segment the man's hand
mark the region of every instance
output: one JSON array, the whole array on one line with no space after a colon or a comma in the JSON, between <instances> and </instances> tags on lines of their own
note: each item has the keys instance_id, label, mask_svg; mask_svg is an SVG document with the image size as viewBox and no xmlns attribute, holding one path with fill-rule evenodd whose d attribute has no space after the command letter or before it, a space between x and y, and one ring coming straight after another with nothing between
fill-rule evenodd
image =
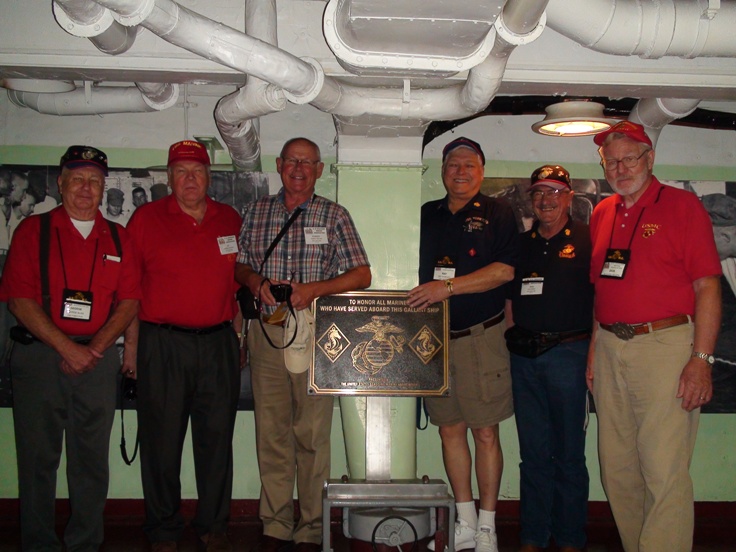
<instances>
[{"instance_id":1,"label":"man's hand","mask_svg":"<svg viewBox=\"0 0 736 552\"><path fill-rule=\"evenodd\" d=\"M291 303L295 310L302 310L311 306L312 303L317 296L316 291L316 286L312 284L301 284L293 282L291 284L292 288L291 299Z\"/></svg>"},{"instance_id":2,"label":"man's hand","mask_svg":"<svg viewBox=\"0 0 736 552\"><path fill-rule=\"evenodd\" d=\"M408 297L407 304L411 307L421 310L425 309L434 303L439 302L450 297L449 289L443 280L434 280L423 284L419 285L408 292Z\"/></svg>"},{"instance_id":3,"label":"man's hand","mask_svg":"<svg viewBox=\"0 0 736 552\"><path fill-rule=\"evenodd\" d=\"M685 366L681 374L678 389L677 398L682 398L682 408L689 412L706 404L711 400L713 391L712 382L711 367L705 360L697 358L691 358Z\"/></svg>"},{"instance_id":4,"label":"man's hand","mask_svg":"<svg viewBox=\"0 0 736 552\"><path fill-rule=\"evenodd\" d=\"M76 376L92 370L96 365L99 359L103 358L102 354L87 346L78 344L70 340L69 343L60 353L62 357L60 364L61 371L70 376Z\"/></svg>"}]
</instances>

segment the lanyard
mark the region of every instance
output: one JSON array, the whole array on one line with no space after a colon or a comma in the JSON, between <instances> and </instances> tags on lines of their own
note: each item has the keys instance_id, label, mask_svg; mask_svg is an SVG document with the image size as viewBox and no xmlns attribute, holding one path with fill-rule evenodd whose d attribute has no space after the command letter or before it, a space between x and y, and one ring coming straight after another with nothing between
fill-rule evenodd
<instances>
[{"instance_id":1,"label":"lanyard","mask_svg":"<svg viewBox=\"0 0 736 552\"><path fill-rule=\"evenodd\" d=\"M64 277L64 284L65 288L69 288L67 281L67 277L64 260L63 251L58 228L56 228L57 241L59 247L62 269ZM98 245L99 239L95 239L95 248L93 256L93 262L91 271L89 281L88 287L86 291L90 291L91 287L96 264Z\"/></svg>"},{"instance_id":2,"label":"lanyard","mask_svg":"<svg viewBox=\"0 0 736 552\"><path fill-rule=\"evenodd\" d=\"M641 220L646 207L643 207L636 222L630 239L628 245L626 249L630 251L638 227ZM619 208L622 204L616 204L616 212L613 220L612 227L609 239L609 245L608 249L610 250L612 247L613 234L614 234L616 226L616 220ZM664 188L663 186L659 191L655 200L655 203L657 203Z\"/></svg>"}]
</instances>

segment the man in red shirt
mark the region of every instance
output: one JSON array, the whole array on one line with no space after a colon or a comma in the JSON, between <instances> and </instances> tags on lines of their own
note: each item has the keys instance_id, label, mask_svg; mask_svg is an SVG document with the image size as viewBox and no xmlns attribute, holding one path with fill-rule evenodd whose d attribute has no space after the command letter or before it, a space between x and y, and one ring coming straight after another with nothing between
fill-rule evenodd
<instances>
[{"instance_id":1,"label":"man in red shirt","mask_svg":"<svg viewBox=\"0 0 736 552\"><path fill-rule=\"evenodd\" d=\"M117 373L121 363L114 344L134 316L138 307L139 289L129 242L124 228L104 220L99 210L107 173L107 157L102 151L86 146L71 146L61 159L58 182L63 204L46 215L28 217L17 227L0 286L0 300L6 302L20 325L10 331L15 341L11 362L23 550L60 550L55 528L56 474L65 438L71 516L63 536L67 550L97 550L103 541L103 510L107 495L109 439L115 409Z\"/></svg>"},{"instance_id":2,"label":"man in red shirt","mask_svg":"<svg viewBox=\"0 0 736 552\"><path fill-rule=\"evenodd\" d=\"M587 377L595 401L599 426L599 454L602 480L626 551L690 551L692 546L694 517L692 482L688 470L694 447L701 406L712 398L711 366L721 315L720 264L708 215L695 194L661 184L652 173L655 156L651 141L641 125L625 121L595 137L607 181L616 193L598 204L591 219L592 256L591 279L595 286L595 334Z\"/></svg>"},{"instance_id":3,"label":"man in red shirt","mask_svg":"<svg viewBox=\"0 0 736 552\"><path fill-rule=\"evenodd\" d=\"M139 315L139 337L134 330L126 333L126 365L137 374L142 482L146 509L145 530L155 552L174 552L185 526L180 510L180 471L182 447L190 420L199 503L192 525L208 552L232 550L226 534L232 490L232 439L240 387L239 346L232 322L236 315L234 270L240 217L232 207L210 200L207 195L210 179L210 161L206 149L196 141L186 140L170 146L167 173L172 193L162 199L137 207L127 227L136 249L141 276L142 297Z\"/></svg>"}]
</instances>

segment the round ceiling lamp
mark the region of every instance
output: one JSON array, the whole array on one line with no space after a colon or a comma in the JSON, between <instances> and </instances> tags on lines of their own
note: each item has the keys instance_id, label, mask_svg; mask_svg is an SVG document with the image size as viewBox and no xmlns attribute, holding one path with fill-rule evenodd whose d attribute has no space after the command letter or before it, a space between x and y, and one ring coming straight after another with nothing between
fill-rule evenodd
<instances>
[{"instance_id":1,"label":"round ceiling lamp","mask_svg":"<svg viewBox=\"0 0 736 552\"><path fill-rule=\"evenodd\" d=\"M540 134L551 136L570 137L594 135L609 129L618 120L605 117L603 113L603 104L590 101L563 101L544 108L547 114L543 120L532 125L532 130Z\"/></svg>"}]
</instances>

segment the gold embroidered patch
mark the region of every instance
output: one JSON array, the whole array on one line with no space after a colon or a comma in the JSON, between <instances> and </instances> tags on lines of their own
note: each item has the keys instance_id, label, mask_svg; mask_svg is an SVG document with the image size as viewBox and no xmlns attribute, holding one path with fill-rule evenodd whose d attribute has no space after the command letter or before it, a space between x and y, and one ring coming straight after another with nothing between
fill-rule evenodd
<instances>
[{"instance_id":1,"label":"gold embroidered patch","mask_svg":"<svg viewBox=\"0 0 736 552\"><path fill-rule=\"evenodd\" d=\"M574 246L571 244L566 244L563 248L559 253L559 257L562 258L575 258L576 255Z\"/></svg>"},{"instance_id":2,"label":"gold embroidered patch","mask_svg":"<svg viewBox=\"0 0 736 552\"><path fill-rule=\"evenodd\" d=\"M642 228L643 232L642 235L644 239L648 238L652 236L660 229L661 225L652 223L645 223L647 224L642 224Z\"/></svg>"}]
</instances>

